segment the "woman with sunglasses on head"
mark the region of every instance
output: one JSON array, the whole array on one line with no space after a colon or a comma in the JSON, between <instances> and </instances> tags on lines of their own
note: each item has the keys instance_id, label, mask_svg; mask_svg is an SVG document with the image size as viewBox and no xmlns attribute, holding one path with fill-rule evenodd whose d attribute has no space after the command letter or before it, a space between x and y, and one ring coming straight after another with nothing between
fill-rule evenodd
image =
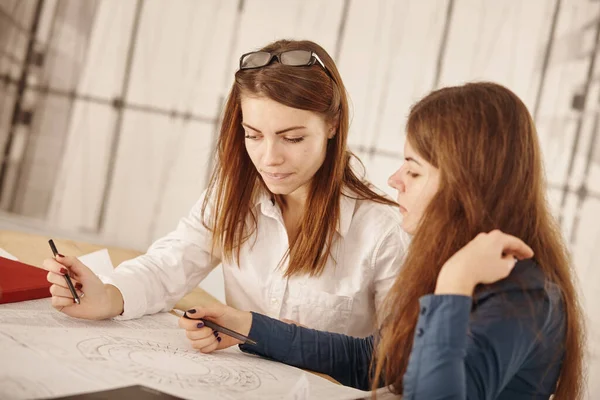
<instances>
[{"instance_id":1,"label":"woman with sunglasses on head","mask_svg":"<svg viewBox=\"0 0 600 400\"><path fill-rule=\"evenodd\" d=\"M397 190L403 228L413 235L402 270L386 300L387 317L377 335L362 339L288 325L259 314L241 311L225 306L196 307L188 312L190 319L205 318L249 337L258 343L240 345L242 350L329 375L346 385L367 389L386 385L406 399L547 399L554 393L554 400L581 399L584 377L582 362L584 338L581 313L565 246L546 203L541 154L533 121L525 106L515 94L500 85L489 83L476 83L434 91L414 105L408 117L405 163L388 181ZM222 340L215 340L210 328L197 326L197 321L182 318L179 323L204 351L224 348L241 342L221 333Z\"/></svg>"},{"instance_id":2,"label":"woman with sunglasses on head","mask_svg":"<svg viewBox=\"0 0 600 400\"><path fill-rule=\"evenodd\" d=\"M217 164L207 191L173 232L153 244L144 256L122 263L103 283L74 257L47 259L43 266L49 270L53 305L64 313L79 318L101 319L119 316L130 318L168 310L221 262L223 267L227 304L240 309L260 312L276 318L288 319L313 328L365 337L377 328L376 314L384 297L395 280L409 238L401 230L395 202L381 195L352 171L352 155L347 148L349 118L346 92L333 60L319 45L308 41L277 41L256 52L243 54L226 106L217 146ZM85 295L79 305L74 303L63 277L68 267L75 283Z\"/></svg>"}]
</instances>

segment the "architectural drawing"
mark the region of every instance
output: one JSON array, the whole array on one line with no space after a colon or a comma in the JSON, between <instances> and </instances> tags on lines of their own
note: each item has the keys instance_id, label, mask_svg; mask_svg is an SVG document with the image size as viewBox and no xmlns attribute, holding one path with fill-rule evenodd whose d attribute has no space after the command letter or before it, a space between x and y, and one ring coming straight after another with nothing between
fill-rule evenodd
<instances>
[{"instance_id":1,"label":"architectural drawing","mask_svg":"<svg viewBox=\"0 0 600 400\"><path fill-rule=\"evenodd\" d=\"M236 400L234 399L301 399L320 398L355 399L370 395L365 392L334 384L313 374L279 363L243 353L236 347L204 355L191 347L182 330L177 327L177 317L167 313L161 313L131 321L83 321L64 316L52 309L47 299L29 302L0 305L0 359L16 360L10 363L0 363L0 385L6 392L0 392L0 399L21 399L59 396L139 384L184 398Z\"/></svg>"},{"instance_id":2,"label":"architectural drawing","mask_svg":"<svg viewBox=\"0 0 600 400\"><path fill-rule=\"evenodd\" d=\"M116 336L104 336L96 338L87 339L77 344L77 348L86 359L107 364L109 368L115 369L130 377L185 389L199 389L207 387L217 387L221 390L237 392L246 392L260 388L263 379L278 381L274 375L255 366L251 368L236 355L220 353L214 354L202 354L192 349L179 348L172 345L144 339L138 339Z\"/></svg>"}]
</instances>

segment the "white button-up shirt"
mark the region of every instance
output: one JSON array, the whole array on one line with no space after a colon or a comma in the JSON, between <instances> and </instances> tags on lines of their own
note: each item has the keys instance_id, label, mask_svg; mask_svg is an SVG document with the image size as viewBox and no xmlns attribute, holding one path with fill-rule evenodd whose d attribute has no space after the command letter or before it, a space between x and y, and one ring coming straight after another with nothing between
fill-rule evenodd
<instances>
[{"instance_id":1,"label":"white button-up shirt","mask_svg":"<svg viewBox=\"0 0 600 400\"><path fill-rule=\"evenodd\" d=\"M153 243L145 254L121 264L104 281L115 286L121 291L124 301L123 318L133 318L157 312L170 310L175 303L196 286L222 261L227 304L237 309L258 312L278 319L287 318L314 329L340 333L358 337L368 336L378 327L377 314L400 269L409 238L400 228L401 218L397 208L365 200L356 200L342 195L340 206L340 219L330 255L323 273L317 277L301 276L283 277L288 264L281 261L289 246L288 237L280 207L265 193L257 197L254 204L257 217L256 231L240 248L240 263L221 260L220 250L216 248L211 256L212 233L202 225L201 211L204 195L195 205L187 217L182 218L174 231Z\"/></svg>"}]
</instances>

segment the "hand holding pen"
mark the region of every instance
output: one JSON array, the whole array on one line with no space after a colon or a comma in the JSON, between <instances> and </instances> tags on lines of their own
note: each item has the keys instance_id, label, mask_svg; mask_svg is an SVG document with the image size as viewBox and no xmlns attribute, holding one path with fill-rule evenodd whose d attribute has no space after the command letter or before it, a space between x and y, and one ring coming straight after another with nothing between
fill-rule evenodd
<instances>
[{"instance_id":1,"label":"hand holding pen","mask_svg":"<svg viewBox=\"0 0 600 400\"><path fill-rule=\"evenodd\" d=\"M52 306L58 310L72 317L88 319L105 319L119 314L122 310L122 297L119 304L121 308L117 311L112 310L114 301L109 288L92 271L75 257L62 255L58 251L54 242L50 239L49 244L55 257L44 260L42 267L48 271L47 280L52 284L50 288Z\"/></svg>"},{"instance_id":2,"label":"hand holding pen","mask_svg":"<svg viewBox=\"0 0 600 400\"><path fill-rule=\"evenodd\" d=\"M61 270L64 275L65 280L75 303L80 305L80 298L76 291L74 286L70 278L68 270L65 269L65 271ZM50 239L49 244L55 258L59 256L64 258L58 251L52 239ZM78 283L79 286L78 289L82 289L81 283ZM82 295L83 298L83 292Z\"/></svg>"},{"instance_id":3,"label":"hand holding pen","mask_svg":"<svg viewBox=\"0 0 600 400\"><path fill-rule=\"evenodd\" d=\"M222 349L238 344L244 343L249 344L255 344L257 343L248 336L252 323L252 316L250 312L244 312L222 304L212 304L205 307L195 307L188 310L184 313L176 309L176 314L180 316L179 326L184 329L192 347L199 350L203 353L209 353L215 350Z\"/></svg>"}]
</instances>

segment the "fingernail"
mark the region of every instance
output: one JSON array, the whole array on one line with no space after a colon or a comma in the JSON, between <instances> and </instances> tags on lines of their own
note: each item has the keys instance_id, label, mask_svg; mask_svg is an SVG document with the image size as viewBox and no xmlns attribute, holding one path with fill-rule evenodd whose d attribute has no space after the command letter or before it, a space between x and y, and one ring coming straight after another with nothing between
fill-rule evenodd
<instances>
[{"instance_id":1,"label":"fingernail","mask_svg":"<svg viewBox=\"0 0 600 400\"><path fill-rule=\"evenodd\" d=\"M76 288L81 290L82 289L82 285L81 283L77 283L75 286Z\"/></svg>"},{"instance_id":2,"label":"fingernail","mask_svg":"<svg viewBox=\"0 0 600 400\"><path fill-rule=\"evenodd\" d=\"M217 341L220 342L221 342L222 338L221 340L221 337L217 337Z\"/></svg>"},{"instance_id":3,"label":"fingernail","mask_svg":"<svg viewBox=\"0 0 600 400\"><path fill-rule=\"evenodd\" d=\"M191 310L187 310L187 313L193 314L197 312L196 311L195 309L189 309Z\"/></svg>"},{"instance_id":4,"label":"fingernail","mask_svg":"<svg viewBox=\"0 0 600 400\"><path fill-rule=\"evenodd\" d=\"M219 332L215 331L213 333L215 337L218 337L218 333Z\"/></svg>"},{"instance_id":5,"label":"fingernail","mask_svg":"<svg viewBox=\"0 0 600 400\"><path fill-rule=\"evenodd\" d=\"M197 328L201 328L205 325L204 324L203 322L199 322L197 325Z\"/></svg>"},{"instance_id":6,"label":"fingernail","mask_svg":"<svg viewBox=\"0 0 600 400\"><path fill-rule=\"evenodd\" d=\"M68 274L68 270L65 268L61 268L60 271L61 274L66 275Z\"/></svg>"}]
</instances>

